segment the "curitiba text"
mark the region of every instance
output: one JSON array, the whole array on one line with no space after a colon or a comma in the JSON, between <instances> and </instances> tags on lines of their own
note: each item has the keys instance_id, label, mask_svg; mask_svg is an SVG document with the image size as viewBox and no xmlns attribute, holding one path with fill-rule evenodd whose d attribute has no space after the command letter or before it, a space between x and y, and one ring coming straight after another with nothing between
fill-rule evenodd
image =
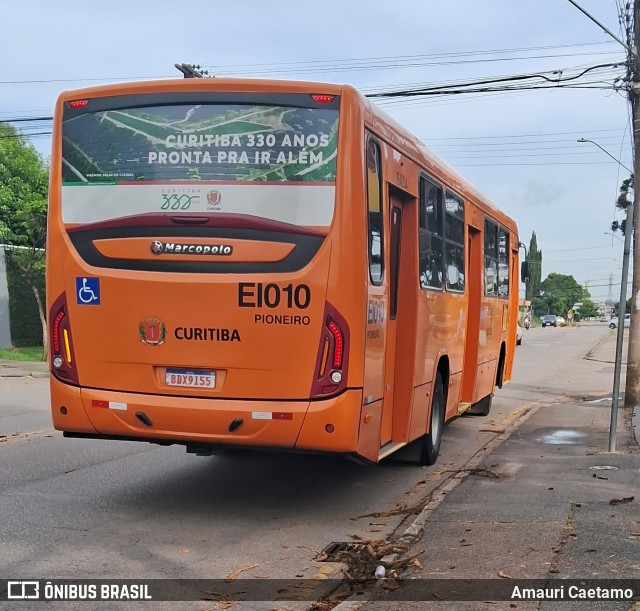
<instances>
[{"instance_id":1,"label":"curitiba text","mask_svg":"<svg viewBox=\"0 0 640 611\"><path fill-rule=\"evenodd\" d=\"M285 134L280 138L272 133L268 134L224 135L217 135L205 134L171 135L166 138L165 142L166 148L209 147L262 147L266 146L271 147L275 146L284 147L326 147L329 143L329 134L297 134L293 135Z\"/></svg>"}]
</instances>

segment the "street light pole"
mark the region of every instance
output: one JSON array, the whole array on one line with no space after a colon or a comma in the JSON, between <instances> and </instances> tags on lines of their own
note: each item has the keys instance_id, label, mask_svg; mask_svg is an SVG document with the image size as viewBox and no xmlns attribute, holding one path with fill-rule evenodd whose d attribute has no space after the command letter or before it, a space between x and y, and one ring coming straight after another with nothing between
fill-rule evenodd
<instances>
[{"instance_id":1,"label":"street light pole","mask_svg":"<svg viewBox=\"0 0 640 611\"><path fill-rule=\"evenodd\" d=\"M583 8L574 0L567 0L577 8L585 15L595 23L615 40L621 44L627 51L631 52L627 44L618 37L609 29L603 24Z\"/></svg>"},{"instance_id":2,"label":"street light pole","mask_svg":"<svg viewBox=\"0 0 640 611\"><path fill-rule=\"evenodd\" d=\"M628 245L633 236L633 277L631 301L632 307L628 349L625 394L625 406L634 408L640 404L640 233L636 226L638 216L632 212L640 209L640 189L634 188L633 204L627 208L627 218L625 234L625 256L628 260ZM629 99L631 107L634 144L634 171L632 175L640 175L640 58L638 54L638 44L640 40L640 0L633 0L633 36L629 35L629 42L625 43L573 0L568 0L618 42L627 50L629 90ZM615 448L615 428L612 441L610 437L610 452ZM612 407L612 425L617 416ZM617 402L617 393L614 393L614 401ZM626 288L626 277L622 284ZM626 301L626 290L625 300L621 302L621 307Z\"/></svg>"},{"instance_id":3,"label":"street light pole","mask_svg":"<svg viewBox=\"0 0 640 611\"><path fill-rule=\"evenodd\" d=\"M631 242L634 214L634 204L633 202L626 208L626 215L624 248L619 310L614 372L614 377L609 439L609 452L615 452L617 432L617 421L621 371L622 361L622 353L624 333L624 325L626 309L626 303L627 283L631 246Z\"/></svg>"},{"instance_id":4,"label":"street light pole","mask_svg":"<svg viewBox=\"0 0 640 611\"><path fill-rule=\"evenodd\" d=\"M594 144L610 157L617 163L624 168L631 174L634 172L630 169L595 141L583 138L581 138L576 141L582 143L588 142Z\"/></svg>"},{"instance_id":5,"label":"street light pole","mask_svg":"<svg viewBox=\"0 0 640 611\"><path fill-rule=\"evenodd\" d=\"M603 235L608 235L612 237L613 238L615 238L621 242L624 243L624 239L621 238L615 234L610 232L603 232Z\"/></svg>"},{"instance_id":6,"label":"street light pole","mask_svg":"<svg viewBox=\"0 0 640 611\"><path fill-rule=\"evenodd\" d=\"M633 232L634 204L633 202L626 208L626 215L622 276L620 291L620 296L616 344L612 398L609 438L609 452L615 452L617 432L617 422L622 360L622 353L624 334L624 324L626 309L627 282L631 247L631 240ZM581 137L577 142L590 142L598 147L621 166L629 171L633 177L633 172L596 142Z\"/></svg>"}]
</instances>

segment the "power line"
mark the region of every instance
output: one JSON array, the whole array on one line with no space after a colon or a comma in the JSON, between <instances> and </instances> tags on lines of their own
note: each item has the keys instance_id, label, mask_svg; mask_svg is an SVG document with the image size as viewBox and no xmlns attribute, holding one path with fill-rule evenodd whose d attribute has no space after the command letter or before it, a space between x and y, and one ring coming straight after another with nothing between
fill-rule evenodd
<instances>
[{"instance_id":1,"label":"power line","mask_svg":"<svg viewBox=\"0 0 640 611\"><path fill-rule=\"evenodd\" d=\"M570 132L542 132L536 133L496 135L460 137L449 137L433 139L432 141L466 140L489 139L511 138L530 137L566 135L572 135L570 136L580 135L583 131L572 131ZM617 129L596 129L594 130L590 130L590 133L611 132L618 132L623 130ZM556 140L559 142L565 140Z\"/></svg>"},{"instance_id":2,"label":"power line","mask_svg":"<svg viewBox=\"0 0 640 611\"><path fill-rule=\"evenodd\" d=\"M327 60L314 60L302 62L280 62L228 65L221 72L219 64L209 63L205 66L213 73L220 75L236 74L244 69L253 74L269 74L295 71L300 72L314 72L372 69L397 69L401 67L420 67L426 65L449 65L453 63L468 63L544 59L554 59L565 57L604 55L620 55L612 51L598 51L586 53L568 53L521 57L477 59L481 55L500 55L557 49L565 49L601 46L613 46L610 41L499 49L472 50L450 53L368 57ZM70 78L46 79L28 79L0 81L0 84L35 84L46 83L142 80L174 78L174 74L152 75L140 75ZM455 58L465 57L474 57L470 60L433 62L425 65L423 60Z\"/></svg>"},{"instance_id":3,"label":"power line","mask_svg":"<svg viewBox=\"0 0 640 611\"><path fill-rule=\"evenodd\" d=\"M402 59L435 58L460 57L472 55L473 56L485 54L501 54L532 51L538 51L556 49L564 49L578 47L603 46L614 46L612 42L608 40L596 42L572 43L556 45L524 47L501 49L492 49L461 51L450 53L440 53L411 55L389 56L367 57L326 60L314 60L276 63L276 62L227 65L226 68L258 68L266 66L288 66L286 67L299 66L322 65L332 63L346 63L362 61L380 61L392 59L397 60ZM207 66L219 68L217 64L208 62Z\"/></svg>"},{"instance_id":4,"label":"power line","mask_svg":"<svg viewBox=\"0 0 640 611\"><path fill-rule=\"evenodd\" d=\"M556 78L547 76L547 74L560 74L564 71L551 71L481 79L459 84L449 84L433 85L417 88L398 90L390 90L366 94L369 98L382 98L448 94L453 93L463 93L467 88L471 91L504 90L505 87L513 87L515 83L537 79L556 87L577 79L592 71L607 68L618 67L621 63L608 63L595 65L585 68L575 75L564 77L560 76ZM530 88L545 88L549 86L545 84L525 85Z\"/></svg>"},{"instance_id":5,"label":"power line","mask_svg":"<svg viewBox=\"0 0 640 611\"><path fill-rule=\"evenodd\" d=\"M362 60L358 63L354 63L350 65L334 63L304 67L299 67L268 68L249 71L252 76L259 76L294 73L301 74L307 73L344 72L379 70L391 70L446 66L455 66L523 61L529 61L535 59L555 59L569 57L604 55L611 57L620 57L620 53L614 52L592 52L590 53L577 53L542 55L518 56L493 58L465 59L430 61L418 58L411 60L399 60L395 59L387 61ZM221 71L211 66L218 76L225 76L238 74L238 70L231 70Z\"/></svg>"},{"instance_id":6,"label":"power line","mask_svg":"<svg viewBox=\"0 0 640 611\"><path fill-rule=\"evenodd\" d=\"M569 252L574 251L589 250L605 248L611 248L611 245L604 245L600 246L595 246L579 248L551 250L542 251L547 253L556 252Z\"/></svg>"},{"instance_id":7,"label":"power line","mask_svg":"<svg viewBox=\"0 0 640 611\"><path fill-rule=\"evenodd\" d=\"M543 162L537 162L529 163L525 162L505 163L469 164L467 163L461 164L455 164L456 167L487 167L510 166L547 166L570 165L614 165L615 162L611 161L578 162L567 162L551 161L547 163Z\"/></svg>"}]
</instances>

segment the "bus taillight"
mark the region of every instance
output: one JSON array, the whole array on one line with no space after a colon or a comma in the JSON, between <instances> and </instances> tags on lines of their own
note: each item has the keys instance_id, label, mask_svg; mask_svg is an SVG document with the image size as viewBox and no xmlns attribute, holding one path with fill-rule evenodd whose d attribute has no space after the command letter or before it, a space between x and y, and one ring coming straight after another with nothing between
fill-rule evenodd
<instances>
[{"instance_id":1,"label":"bus taillight","mask_svg":"<svg viewBox=\"0 0 640 611\"><path fill-rule=\"evenodd\" d=\"M329 319L327 325L328 328L332 335L334 340L333 353L333 360L332 364L334 369L340 369L342 366L344 345L342 332L337 324L333 320Z\"/></svg>"},{"instance_id":2,"label":"bus taillight","mask_svg":"<svg viewBox=\"0 0 640 611\"><path fill-rule=\"evenodd\" d=\"M345 319L331 305L327 304L324 317L325 324L322 331L314 379L311 390L311 397L316 398L323 398L340 392L346 388L348 355L348 327Z\"/></svg>"},{"instance_id":3,"label":"bus taillight","mask_svg":"<svg viewBox=\"0 0 640 611\"><path fill-rule=\"evenodd\" d=\"M58 313L55 318L53 322L52 331L52 346L54 355L60 355L61 353L60 346L61 348L60 335L60 326L65 316L65 311L64 306Z\"/></svg>"},{"instance_id":4,"label":"bus taillight","mask_svg":"<svg viewBox=\"0 0 640 611\"><path fill-rule=\"evenodd\" d=\"M65 295L63 293L56 301L51 308L50 319L52 321L50 333L51 368L54 376L61 380L76 383L78 382L78 378L74 360L70 326L68 312Z\"/></svg>"},{"instance_id":5,"label":"bus taillight","mask_svg":"<svg viewBox=\"0 0 640 611\"><path fill-rule=\"evenodd\" d=\"M318 103L332 103L335 98L335 96L333 95L313 94L312 97L313 100Z\"/></svg>"},{"instance_id":6,"label":"bus taillight","mask_svg":"<svg viewBox=\"0 0 640 611\"><path fill-rule=\"evenodd\" d=\"M71 101L68 103L70 108L74 109L83 108L87 106L88 104L88 100L73 100L75 101Z\"/></svg>"}]
</instances>

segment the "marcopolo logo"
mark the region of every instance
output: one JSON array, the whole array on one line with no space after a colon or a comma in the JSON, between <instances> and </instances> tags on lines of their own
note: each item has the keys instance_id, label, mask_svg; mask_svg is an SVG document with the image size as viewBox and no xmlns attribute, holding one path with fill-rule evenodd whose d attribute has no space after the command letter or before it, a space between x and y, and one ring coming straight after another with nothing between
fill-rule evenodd
<instances>
[{"instance_id":1,"label":"marcopolo logo","mask_svg":"<svg viewBox=\"0 0 640 611\"><path fill-rule=\"evenodd\" d=\"M230 245L222 244L189 244L170 242L164 242L156 240L150 244L150 250L154 255L171 254L196 255L209 255L228 256L232 254L234 248Z\"/></svg>"}]
</instances>

